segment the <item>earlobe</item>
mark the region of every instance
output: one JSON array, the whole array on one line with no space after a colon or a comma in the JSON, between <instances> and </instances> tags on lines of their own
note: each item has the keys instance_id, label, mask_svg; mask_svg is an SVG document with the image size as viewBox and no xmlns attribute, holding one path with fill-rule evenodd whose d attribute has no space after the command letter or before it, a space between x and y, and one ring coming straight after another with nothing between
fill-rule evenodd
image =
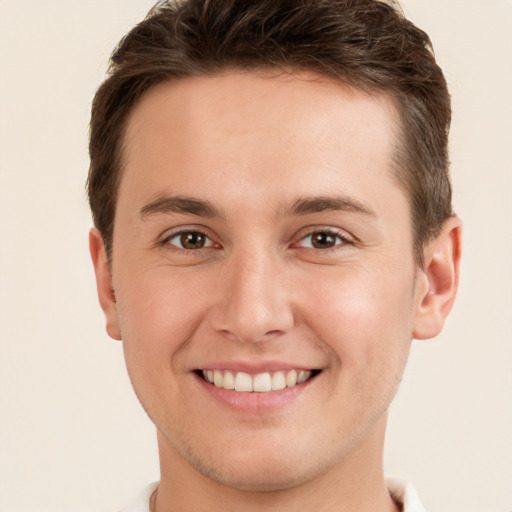
<instances>
[{"instance_id":1,"label":"earlobe","mask_svg":"<svg viewBox=\"0 0 512 512\"><path fill-rule=\"evenodd\" d=\"M452 307L456 296L459 280L459 273L461 250L462 222L455 216L446 220L439 235L427 245L424 252L425 258L425 263L417 282L417 286L422 288L418 292L413 337L417 339L426 339L434 337L439 334Z\"/></svg>"},{"instance_id":2,"label":"earlobe","mask_svg":"<svg viewBox=\"0 0 512 512\"><path fill-rule=\"evenodd\" d=\"M89 247L96 277L97 291L100 304L106 319L106 329L109 336L116 340L122 340L117 311L116 300L113 287L111 271L106 257L106 253L102 236L97 228L92 228L89 233Z\"/></svg>"}]
</instances>

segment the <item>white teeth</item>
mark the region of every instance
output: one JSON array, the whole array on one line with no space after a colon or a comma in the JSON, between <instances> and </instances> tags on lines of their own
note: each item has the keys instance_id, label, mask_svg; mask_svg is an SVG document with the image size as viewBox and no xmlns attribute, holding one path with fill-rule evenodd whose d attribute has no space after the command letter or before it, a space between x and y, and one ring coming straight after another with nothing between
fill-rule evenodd
<instances>
[{"instance_id":1,"label":"white teeth","mask_svg":"<svg viewBox=\"0 0 512 512\"><path fill-rule=\"evenodd\" d=\"M286 383L287 387L291 387L297 384L297 372L294 370L292 370L287 374L286 379Z\"/></svg>"},{"instance_id":2,"label":"white teeth","mask_svg":"<svg viewBox=\"0 0 512 512\"><path fill-rule=\"evenodd\" d=\"M297 379L297 384L299 384L305 382L311 375L311 371L303 371L303 370L299 372Z\"/></svg>"},{"instance_id":3,"label":"white teeth","mask_svg":"<svg viewBox=\"0 0 512 512\"><path fill-rule=\"evenodd\" d=\"M253 384L251 376L249 374L242 372L237 372L235 379L235 390L238 391L249 392L253 391Z\"/></svg>"},{"instance_id":4,"label":"white teeth","mask_svg":"<svg viewBox=\"0 0 512 512\"><path fill-rule=\"evenodd\" d=\"M267 392L281 390L287 387L291 387L303 383L311 377L312 372L305 370L291 370L286 373L283 371L277 371L272 374L269 372L260 373L253 376L244 372L236 372L217 370L203 370L202 374L205 380L217 387L240 392Z\"/></svg>"},{"instance_id":5,"label":"white teeth","mask_svg":"<svg viewBox=\"0 0 512 512\"><path fill-rule=\"evenodd\" d=\"M257 392L267 392L272 390L271 381L271 377L269 373L262 373L254 376L253 383L253 390Z\"/></svg>"},{"instance_id":6,"label":"white teeth","mask_svg":"<svg viewBox=\"0 0 512 512\"><path fill-rule=\"evenodd\" d=\"M272 383L271 381L272 390L280 390L285 388L286 386L286 379L284 373L285 372L279 371L272 376Z\"/></svg>"},{"instance_id":7,"label":"white teeth","mask_svg":"<svg viewBox=\"0 0 512 512\"><path fill-rule=\"evenodd\" d=\"M235 389L235 378L232 372L227 370L224 374L224 376L223 385L224 389L232 390Z\"/></svg>"},{"instance_id":8,"label":"white teeth","mask_svg":"<svg viewBox=\"0 0 512 512\"><path fill-rule=\"evenodd\" d=\"M217 387L223 387L223 381L224 379L223 374L222 372L218 370L214 370L214 385Z\"/></svg>"}]
</instances>

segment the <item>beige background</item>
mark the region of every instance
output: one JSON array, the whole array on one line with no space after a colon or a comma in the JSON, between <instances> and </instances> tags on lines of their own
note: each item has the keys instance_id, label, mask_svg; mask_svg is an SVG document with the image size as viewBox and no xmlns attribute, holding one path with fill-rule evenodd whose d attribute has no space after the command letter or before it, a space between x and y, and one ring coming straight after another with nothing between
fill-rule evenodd
<instances>
[{"instance_id":1,"label":"beige background","mask_svg":"<svg viewBox=\"0 0 512 512\"><path fill-rule=\"evenodd\" d=\"M147 483L158 478L156 447L153 428L134 397L126 375L120 345L107 338L96 296L86 242L90 219L83 189L87 168L87 125L91 98L104 73L108 55L120 37L145 14L153 0L0 0L0 279L0 512L66 512L105 511L123 503ZM402 388L392 408L386 457L387 472L412 479L431 512L512 512L512 0L406 0L403 6L411 18L431 35L454 96L454 119L451 145L456 208L465 223L465 250L460 296L444 334L435 341L416 343Z\"/></svg>"}]
</instances>

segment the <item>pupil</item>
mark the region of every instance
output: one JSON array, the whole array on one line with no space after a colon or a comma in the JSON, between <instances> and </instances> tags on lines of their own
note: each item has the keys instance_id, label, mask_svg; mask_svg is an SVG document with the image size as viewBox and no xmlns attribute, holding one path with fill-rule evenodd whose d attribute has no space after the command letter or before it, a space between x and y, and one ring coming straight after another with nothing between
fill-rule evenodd
<instances>
[{"instance_id":1,"label":"pupil","mask_svg":"<svg viewBox=\"0 0 512 512\"><path fill-rule=\"evenodd\" d=\"M333 247L335 244L335 236L329 233L317 233L313 235L312 240L313 246L316 248L320 248Z\"/></svg>"},{"instance_id":2,"label":"pupil","mask_svg":"<svg viewBox=\"0 0 512 512\"><path fill-rule=\"evenodd\" d=\"M202 248L205 242L205 238L203 234L195 232L191 232L189 233L185 233L181 235L181 243L184 248L191 249L195 249Z\"/></svg>"}]
</instances>

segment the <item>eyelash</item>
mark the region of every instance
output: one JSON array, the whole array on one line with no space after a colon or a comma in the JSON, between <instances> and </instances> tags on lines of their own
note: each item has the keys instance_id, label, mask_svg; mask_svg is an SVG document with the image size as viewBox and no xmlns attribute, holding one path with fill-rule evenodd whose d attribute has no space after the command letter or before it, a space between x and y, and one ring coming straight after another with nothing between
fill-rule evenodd
<instances>
[{"instance_id":1,"label":"eyelash","mask_svg":"<svg viewBox=\"0 0 512 512\"><path fill-rule=\"evenodd\" d=\"M315 251L328 252L339 249L341 246L350 245L354 245L354 240L346 236L345 232L331 228L316 228L301 236L298 241L293 243L291 247L296 247L305 249L309 251ZM167 236L159 242L161 246L170 245L179 250L191 253L199 253L207 249L217 246L219 249L220 245L215 243L205 232L199 229L191 229L182 229ZM181 245L171 243L172 240L187 234L192 235L197 235L205 237L207 245L196 249L192 248L186 248ZM306 239L315 235L326 235L331 236L339 241L332 246L321 248L311 246L305 247L299 244Z\"/></svg>"}]
</instances>

